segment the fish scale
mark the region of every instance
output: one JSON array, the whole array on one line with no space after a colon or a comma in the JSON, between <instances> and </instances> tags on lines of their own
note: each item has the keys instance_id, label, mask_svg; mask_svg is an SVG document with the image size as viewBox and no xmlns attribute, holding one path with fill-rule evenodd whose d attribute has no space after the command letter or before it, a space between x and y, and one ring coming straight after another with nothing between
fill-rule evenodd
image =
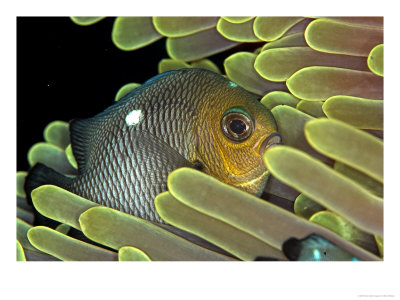
<instances>
[{"instance_id":1,"label":"fish scale","mask_svg":"<svg viewBox=\"0 0 400 300\"><path fill-rule=\"evenodd\" d=\"M167 189L167 178L169 173L180 167L198 168L224 182L258 195L262 192L267 180L267 171L262 158L262 153L254 150L261 141L276 133L276 123L271 113L251 94L222 76L211 71L193 68L167 72L156 76L137 88L104 111L89 119L70 121L72 151L78 164L78 174L73 180L43 166L33 167L27 178L27 195L34 188L43 184L55 184L74 193L98 203L158 223L164 223L155 210L154 197ZM252 116L255 130L248 139L239 143L226 136L221 129L222 116L232 108L239 108ZM256 127L257 123L263 126Z\"/></svg>"}]
</instances>

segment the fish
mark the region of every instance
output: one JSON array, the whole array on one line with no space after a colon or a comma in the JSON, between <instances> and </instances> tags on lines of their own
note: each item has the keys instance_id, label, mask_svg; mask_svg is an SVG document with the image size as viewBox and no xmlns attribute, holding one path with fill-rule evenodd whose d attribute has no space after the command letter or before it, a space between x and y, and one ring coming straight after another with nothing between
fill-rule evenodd
<instances>
[{"instance_id":1,"label":"fish","mask_svg":"<svg viewBox=\"0 0 400 300\"><path fill-rule=\"evenodd\" d=\"M141 218L159 224L165 223L157 213L154 204L154 198L160 193L168 190L167 183L168 174L177 168L188 167L197 169L218 179L223 182L256 195L261 195L267 182L269 173L262 159L264 152L271 147L281 143L281 138L277 130L277 125L272 114L255 96L222 75L203 69L191 68L166 72L155 76L103 111L88 119L72 119L69 124L72 151L78 165L77 176L68 177L38 162L29 172L24 186L28 196L37 187L46 184L52 184L97 203Z\"/></svg>"},{"instance_id":2,"label":"fish","mask_svg":"<svg viewBox=\"0 0 400 300\"><path fill-rule=\"evenodd\" d=\"M361 259L355 256L319 235L315 234L312 234L302 239L291 238L284 242L282 249L285 255L289 260L300 261L360 261Z\"/></svg>"}]
</instances>

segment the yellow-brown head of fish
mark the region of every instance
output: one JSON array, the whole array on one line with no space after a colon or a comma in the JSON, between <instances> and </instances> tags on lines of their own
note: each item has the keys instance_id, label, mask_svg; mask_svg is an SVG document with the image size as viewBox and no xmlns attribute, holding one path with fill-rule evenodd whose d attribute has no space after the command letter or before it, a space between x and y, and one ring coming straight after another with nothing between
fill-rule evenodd
<instances>
[{"instance_id":1,"label":"yellow-brown head of fish","mask_svg":"<svg viewBox=\"0 0 400 300\"><path fill-rule=\"evenodd\" d=\"M198 110L198 116L196 120L196 160L200 162L203 167L202 171L211 175L223 182L239 188L253 194L261 195L267 181L269 173L262 159L262 155L269 147L280 143L281 139L277 131L277 126L274 118L270 111L251 94L233 82L221 77L209 89Z\"/></svg>"}]
</instances>

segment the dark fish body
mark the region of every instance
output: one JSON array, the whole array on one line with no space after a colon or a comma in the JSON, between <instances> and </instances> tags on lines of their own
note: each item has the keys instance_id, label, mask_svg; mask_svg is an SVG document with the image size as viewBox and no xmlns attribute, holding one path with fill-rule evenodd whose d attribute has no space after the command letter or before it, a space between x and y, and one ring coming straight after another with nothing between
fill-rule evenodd
<instances>
[{"instance_id":1,"label":"dark fish body","mask_svg":"<svg viewBox=\"0 0 400 300\"><path fill-rule=\"evenodd\" d=\"M266 183L268 173L262 162L261 153L267 138L276 132L276 125L270 112L250 94L222 76L202 69L182 69L161 74L153 78L101 113L89 119L70 121L70 130L72 150L78 164L78 175L72 179L48 170L42 165L32 169L27 179L28 190L45 183L54 184L97 203L158 223L164 223L156 212L153 201L156 195L167 190L167 177L170 172L180 167L190 167L197 168L228 183L253 193L260 193ZM232 107L243 108L254 120L252 136L243 143L229 141L221 132L221 116ZM232 119L229 124L236 131L244 130L241 120Z\"/></svg>"}]
</instances>

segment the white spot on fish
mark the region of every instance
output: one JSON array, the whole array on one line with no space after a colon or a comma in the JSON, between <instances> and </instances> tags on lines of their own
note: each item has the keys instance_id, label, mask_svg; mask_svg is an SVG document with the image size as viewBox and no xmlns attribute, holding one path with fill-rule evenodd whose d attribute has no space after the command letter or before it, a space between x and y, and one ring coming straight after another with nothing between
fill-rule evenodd
<instances>
[{"instance_id":1,"label":"white spot on fish","mask_svg":"<svg viewBox=\"0 0 400 300\"><path fill-rule=\"evenodd\" d=\"M141 120L142 115L141 110L134 110L130 112L129 112L126 117L125 119L126 123L128 126L137 125Z\"/></svg>"},{"instance_id":2,"label":"white spot on fish","mask_svg":"<svg viewBox=\"0 0 400 300\"><path fill-rule=\"evenodd\" d=\"M231 81L229 83L231 87L236 87L239 86L235 83Z\"/></svg>"},{"instance_id":3,"label":"white spot on fish","mask_svg":"<svg viewBox=\"0 0 400 300\"><path fill-rule=\"evenodd\" d=\"M319 250L318 249L314 249L313 252L314 260L319 261L321 258L321 254Z\"/></svg>"}]
</instances>

